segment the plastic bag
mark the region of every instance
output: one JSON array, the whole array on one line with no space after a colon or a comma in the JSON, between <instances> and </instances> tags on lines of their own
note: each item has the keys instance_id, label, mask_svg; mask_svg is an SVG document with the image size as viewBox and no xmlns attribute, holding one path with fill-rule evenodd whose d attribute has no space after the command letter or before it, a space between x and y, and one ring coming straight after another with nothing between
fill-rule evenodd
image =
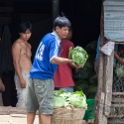
<instances>
[{"instance_id":1,"label":"plastic bag","mask_svg":"<svg viewBox=\"0 0 124 124\"><path fill-rule=\"evenodd\" d=\"M104 53L106 55L110 56L112 52L114 49L114 47L115 43L111 41L108 42L100 48L100 51Z\"/></svg>"}]
</instances>

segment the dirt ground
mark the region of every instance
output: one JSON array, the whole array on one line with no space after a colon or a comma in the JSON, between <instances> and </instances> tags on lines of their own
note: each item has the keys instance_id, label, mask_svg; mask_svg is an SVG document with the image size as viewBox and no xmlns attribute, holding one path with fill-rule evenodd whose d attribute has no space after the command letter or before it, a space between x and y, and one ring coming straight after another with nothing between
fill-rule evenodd
<instances>
[{"instance_id":1,"label":"dirt ground","mask_svg":"<svg viewBox=\"0 0 124 124\"><path fill-rule=\"evenodd\" d=\"M9 107L0 106L0 124L27 124L27 117L26 112L24 108L20 108L8 106ZM41 124L39 122L39 118L38 113L40 112L37 112L37 114L35 118L34 124ZM82 120L82 124L88 124L86 122Z\"/></svg>"},{"instance_id":2,"label":"dirt ground","mask_svg":"<svg viewBox=\"0 0 124 124\"><path fill-rule=\"evenodd\" d=\"M0 124L27 124L26 118L27 120L26 116L27 118L27 116L23 114L22 115L20 114L13 114L9 115L0 115ZM34 124L39 124L39 121L38 116L36 116Z\"/></svg>"},{"instance_id":3,"label":"dirt ground","mask_svg":"<svg viewBox=\"0 0 124 124\"><path fill-rule=\"evenodd\" d=\"M0 124L27 124L26 120L26 118L27 120L26 115L22 114L12 114L10 115L0 115ZM38 116L36 116L34 124L39 124L39 120ZM82 121L82 124L88 124L84 121Z\"/></svg>"}]
</instances>

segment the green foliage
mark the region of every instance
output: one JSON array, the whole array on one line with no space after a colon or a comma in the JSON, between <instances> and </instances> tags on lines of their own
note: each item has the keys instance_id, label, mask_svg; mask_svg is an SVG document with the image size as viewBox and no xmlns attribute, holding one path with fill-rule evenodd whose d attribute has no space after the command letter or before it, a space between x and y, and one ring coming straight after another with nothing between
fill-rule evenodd
<instances>
[{"instance_id":1,"label":"green foliage","mask_svg":"<svg viewBox=\"0 0 124 124\"><path fill-rule=\"evenodd\" d=\"M117 75L117 76L121 78L122 77L124 77L124 67L121 65L117 65L116 68L115 72Z\"/></svg>"},{"instance_id":2,"label":"green foliage","mask_svg":"<svg viewBox=\"0 0 124 124\"><path fill-rule=\"evenodd\" d=\"M64 90L64 92L61 90L60 90L55 93L54 94L54 106L55 108L60 107L60 108L64 107L69 104L73 105L75 108L87 108L86 98L85 94L81 91L77 91L70 93L66 93Z\"/></svg>"}]
</instances>

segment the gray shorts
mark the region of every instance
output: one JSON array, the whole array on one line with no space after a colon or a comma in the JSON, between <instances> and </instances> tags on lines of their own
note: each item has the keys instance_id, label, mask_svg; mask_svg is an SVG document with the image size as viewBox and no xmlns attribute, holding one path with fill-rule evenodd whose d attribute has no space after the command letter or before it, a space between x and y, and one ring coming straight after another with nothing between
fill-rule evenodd
<instances>
[{"instance_id":1,"label":"gray shorts","mask_svg":"<svg viewBox=\"0 0 124 124\"><path fill-rule=\"evenodd\" d=\"M20 85L20 81L18 75L15 73L14 79L17 92L17 95L18 101L16 105L16 107L25 107L26 99L27 92L27 88L29 81L29 74L23 73L22 74L23 77L26 82L26 88L22 88Z\"/></svg>"},{"instance_id":2,"label":"gray shorts","mask_svg":"<svg viewBox=\"0 0 124 124\"><path fill-rule=\"evenodd\" d=\"M59 90L65 90L66 92L70 92L70 93L74 91L74 88L72 87L66 87L62 88L59 88Z\"/></svg>"},{"instance_id":3,"label":"gray shorts","mask_svg":"<svg viewBox=\"0 0 124 124\"><path fill-rule=\"evenodd\" d=\"M34 79L30 79L30 80L27 90L27 102L26 104L27 112L37 112L35 111L39 110L41 114L51 114L53 113L53 109L54 105L53 100L54 84L53 79L46 80Z\"/></svg>"}]
</instances>

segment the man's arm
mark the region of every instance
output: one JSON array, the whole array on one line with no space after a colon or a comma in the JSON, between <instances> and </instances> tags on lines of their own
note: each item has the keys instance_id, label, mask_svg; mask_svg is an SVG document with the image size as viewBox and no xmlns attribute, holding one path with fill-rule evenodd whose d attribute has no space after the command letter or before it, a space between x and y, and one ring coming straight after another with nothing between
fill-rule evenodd
<instances>
[{"instance_id":1,"label":"man's arm","mask_svg":"<svg viewBox=\"0 0 124 124\"><path fill-rule=\"evenodd\" d=\"M19 43L15 43L12 48L12 52L14 67L16 72L19 78L20 82L20 86L23 88L27 87L26 86L26 83L24 79L23 78L20 66L19 62L20 58L20 55L21 47Z\"/></svg>"},{"instance_id":2,"label":"man's arm","mask_svg":"<svg viewBox=\"0 0 124 124\"><path fill-rule=\"evenodd\" d=\"M55 56L57 57L53 57L51 60L51 63L56 64L66 64L74 62L71 60L71 59L59 57Z\"/></svg>"},{"instance_id":3,"label":"man's arm","mask_svg":"<svg viewBox=\"0 0 124 124\"><path fill-rule=\"evenodd\" d=\"M124 63L123 58L119 57L119 56L114 50L114 56L118 61L120 64L124 65Z\"/></svg>"},{"instance_id":4,"label":"man's arm","mask_svg":"<svg viewBox=\"0 0 124 124\"><path fill-rule=\"evenodd\" d=\"M118 61L119 59L120 58L118 54L114 51L114 56Z\"/></svg>"}]
</instances>

